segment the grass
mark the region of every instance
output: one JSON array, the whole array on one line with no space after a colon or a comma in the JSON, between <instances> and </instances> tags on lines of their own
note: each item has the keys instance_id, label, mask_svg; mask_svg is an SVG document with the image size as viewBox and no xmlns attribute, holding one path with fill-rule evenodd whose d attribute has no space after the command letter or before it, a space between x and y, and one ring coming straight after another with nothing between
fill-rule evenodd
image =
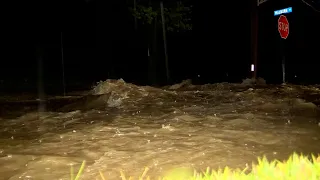
<instances>
[{"instance_id":1,"label":"grass","mask_svg":"<svg viewBox=\"0 0 320 180\"><path fill-rule=\"evenodd\" d=\"M120 176L121 180L132 180L136 179L141 180L149 180L153 179L164 180L320 180L320 156L316 157L312 154L311 159L306 156L293 153L287 160L282 162L277 160L269 161L265 156L262 158L258 157L258 164L253 163L250 171L246 168L242 170L238 169L233 170L228 167L223 168L225 169L212 170L207 167L206 171L198 172L191 172L190 170L181 168L179 169L175 169L171 171L162 177L156 178L152 178L147 175L149 168L146 167L144 171L140 177L136 178L130 177L126 177L122 170L120 172ZM71 166L71 180L79 180L86 164L84 160L75 178L73 171L73 169ZM100 170L99 172L101 180L107 180L107 179Z\"/></svg>"}]
</instances>

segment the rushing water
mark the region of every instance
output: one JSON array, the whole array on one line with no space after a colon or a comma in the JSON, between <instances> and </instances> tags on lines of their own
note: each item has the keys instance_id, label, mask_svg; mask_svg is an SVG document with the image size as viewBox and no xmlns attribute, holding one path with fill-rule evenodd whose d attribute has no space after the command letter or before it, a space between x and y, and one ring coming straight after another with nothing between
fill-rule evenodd
<instances>
[{"instance_id":1,"label":"rushing water","mask_svg":"<svg viewBox=\"0 0 320 180\"><path fill-rule=\"evenodd\" d=\"M69 103L53 100L41 103L39 107L28 105L27 101L16 103L20 107L13 111L13 103L2 103L0 130L0 179L33 179L37 180L58 179L69 179L71 164L77 170L84 159L87 163L82 179L97 179L100 170L109 179L120 179L119 169L123 169L127 175L138 176L143 172L144 167L151 168L147 175L156 176L162 175L172 168L183 167L193 168L199 170L208 167L217 168L227 166L234 168L244 168L259 156L265 155L270 159L286 159L292 152L313 153L320 153L320 139L319 114L317 106L302 99L309 97L316 102L315 94L320 92L318 88L297 86L270 86L258 88L248 88L238 84L219 84L196 86L189 84L181 87L178 85L166 88L139 87L119 80L102 82L87 95L80 98L68 98Z\"/></svg>"}]
</instances>

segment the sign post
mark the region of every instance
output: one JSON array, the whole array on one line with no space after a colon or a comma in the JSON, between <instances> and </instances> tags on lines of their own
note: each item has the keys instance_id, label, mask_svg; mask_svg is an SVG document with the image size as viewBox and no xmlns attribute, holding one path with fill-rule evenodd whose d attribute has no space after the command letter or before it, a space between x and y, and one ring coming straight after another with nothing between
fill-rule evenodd
<instances>
[{"instance_id":1,"label":"sign post","mask_svg":"<svg viewBox=\"0 0 320 180\"><path fill-rule=\"evenodd\" d=\"M286 16L281 14L285 14L293 12L292 11L292 7L289 7L287 8L275 11L274 12L274 16L280 15L278 19L278 31L282 40L282 60L282 80L284 85L286 83L285 74L285 45L284 40L286 40L288 38L289 34L289 22Z\"/></svg>"}]
</instances>

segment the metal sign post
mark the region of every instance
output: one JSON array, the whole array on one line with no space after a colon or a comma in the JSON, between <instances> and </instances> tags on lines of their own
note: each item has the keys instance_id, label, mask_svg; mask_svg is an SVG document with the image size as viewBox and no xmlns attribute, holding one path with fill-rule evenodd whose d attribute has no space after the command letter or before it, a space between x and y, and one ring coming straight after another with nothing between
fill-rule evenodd
<instances>
[{"instance_id":1,"label":"metal sign post","mask_svg":"<svg viewBox=\"0 0 320 180\"><path fill-rule=\"evenodd\" d=\"M285 73L285 58L286 60L285 53L285 44L284 40L288 38L289 34L289 22L286 16L282 14L292 13L292 7L289 7L284 9L274 11L274 16L276 16L280 15L278 19L278 31L280 35L281 39L282 38L281 42L282 46L281 45L282 51L282 80L283 84L286 84Z\"/></svg>"}]
</instances>

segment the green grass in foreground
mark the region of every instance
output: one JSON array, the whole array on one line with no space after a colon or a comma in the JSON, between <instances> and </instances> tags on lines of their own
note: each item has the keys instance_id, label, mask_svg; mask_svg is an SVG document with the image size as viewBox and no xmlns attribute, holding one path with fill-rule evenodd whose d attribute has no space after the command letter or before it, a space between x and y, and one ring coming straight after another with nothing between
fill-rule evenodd
<instances>
[{"instance_id":1,"label":"green grass in foreground","mask_svg":"<svg viewBox=\"0 0 320 180\"><path fill-rule=\"evenodd\" d=\"M120 178L123 180L132 180L136 179L141 180L149 180L153 179L164 180L320 180L320 156L316 157L312 155L312 160L309 160L307 156L301 155L296 154L298 153L293 153L287 161L281 162L277 160L272 161L268 161L266 157L258 158L258 165L252 164L252 170L250 171L246 168L242 170L239 169L233 170L227 167L223 169L215 170L211 170L207 167L206 171L201 172L191 171L187 169L175 169L166 174L164 177L152 178L147 175L149 168L145 168L145 169L141 176L137 178L129 177L127 178L121 170L120 173ZM75 178L72 166L71 168L71 180L79 180L84 169L85 165L85 160L81 166ZM101 171L99 171L101 180L106 180L106 178Z\"/></svg>"}]
</instances>

